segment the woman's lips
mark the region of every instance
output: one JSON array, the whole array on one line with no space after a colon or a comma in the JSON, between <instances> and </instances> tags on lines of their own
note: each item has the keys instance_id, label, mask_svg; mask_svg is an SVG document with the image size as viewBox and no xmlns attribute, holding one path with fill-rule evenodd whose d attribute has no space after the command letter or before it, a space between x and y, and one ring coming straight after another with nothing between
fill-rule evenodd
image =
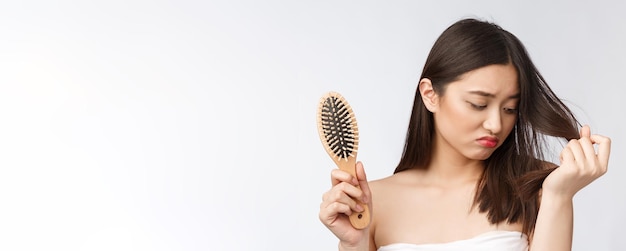
<instances>
[{"instance_id":1,"label":"woman's lips","mask_svg":"<svg viewBox=\"0 0 626 251\"><path fill-rule=\"evenodd\" d=\"M494 137L483 137L477 140L479 144L485 147L492 148L496 146L498 142L498 139Z\"/></svg>"}]
</instances>

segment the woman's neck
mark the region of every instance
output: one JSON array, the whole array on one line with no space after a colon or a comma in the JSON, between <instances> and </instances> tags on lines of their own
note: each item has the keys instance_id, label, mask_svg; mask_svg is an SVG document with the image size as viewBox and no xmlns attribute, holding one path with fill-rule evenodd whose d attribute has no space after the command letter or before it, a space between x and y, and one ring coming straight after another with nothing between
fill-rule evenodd
<instances>
[{"instance_id":1,"label":"woman's neck","mask_svg":"<svg viewBox=\"0 0 626 251\"><path fill-rule=\"evenodd\" d=\"M466 180L478 180L484 171L484 161L482 160L470 159L463 155L455 149L451 147L448 147L444 144L438 144L435 142L429 165L428 164L426 175L427 175L434 179L439 179L449 181L457 180L461 181Z\"/></svg>"}]
</instances>

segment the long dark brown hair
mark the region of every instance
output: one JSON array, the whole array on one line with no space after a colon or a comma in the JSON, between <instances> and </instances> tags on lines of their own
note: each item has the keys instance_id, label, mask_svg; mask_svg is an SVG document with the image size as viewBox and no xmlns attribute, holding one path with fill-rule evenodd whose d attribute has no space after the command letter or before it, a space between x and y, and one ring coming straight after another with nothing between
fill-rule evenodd
<instances>
[{"instance_id":1,"label":"long dark brown hair","mask_svg":"<svg viewBox=\"0 0 626 251\"><path fill-rule=\"evenodd\" d=\"M431 80L435 92L439 95L444 95L446 85L456 80L463 74L482 67L495 64L502 65L512 64L517 71L520 94L518 109L519 114L514 128L500 147L496 149L490 157L484 161L484 172L478 184L475 201L481 212L487 212L489 221L494 224L506 221L510 223L522 222L524 233L529 234L534 230L538 209L538 193L545 178L555 168L546 168L544 157L549 136L567 140L578 138L578 128L580 124L572 112L554 93L534 65L521 41L514 35L491 22L474 19L462 19L447 28L435 42L427 58L420 79L427 78ZM416 91L413 107L402 157L394 173L413 168L427 169L431 159L434 130L433 114L427 110L422 101L420 92Z\"/></svg>"}]
</instances>

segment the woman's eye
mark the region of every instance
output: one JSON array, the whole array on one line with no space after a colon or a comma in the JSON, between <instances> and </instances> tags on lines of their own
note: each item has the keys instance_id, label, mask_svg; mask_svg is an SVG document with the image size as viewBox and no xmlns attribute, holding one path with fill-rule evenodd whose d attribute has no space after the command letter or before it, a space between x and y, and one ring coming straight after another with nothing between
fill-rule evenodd
<instances>
[{"instance_id":1,"label":"woman's eye","mask_svg":"<svg viewBox=\"0 0 626 251\"><path fill-rule=\"evenodd\" d=\"M515 108L504 108L504 111L508 114L515 114L519 111Z\"/></svg>"},{"instance_id":2,"label":"woman's eye","mask_svg":"<svg viewBox=\"0 0 626 251\"><path fill-rule=\"evenodd\" d=\"M468 102L471 106L473 108L477 110L482 110L486 108L488 106L486 105L482 105L476 104L469 102Z\"/></svg>"}]
</instances>

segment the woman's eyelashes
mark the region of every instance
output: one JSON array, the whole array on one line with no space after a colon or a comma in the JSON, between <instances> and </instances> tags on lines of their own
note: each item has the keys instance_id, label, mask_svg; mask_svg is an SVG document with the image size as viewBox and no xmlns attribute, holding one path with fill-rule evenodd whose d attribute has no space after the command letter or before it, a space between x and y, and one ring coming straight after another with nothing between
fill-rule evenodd
<instances>
[{"instance_id":1,"label":"woman's eyelashes","mask_svg":"<svg viewBox=\"0 0 626 251\"><path fill-rule=\"evenodd\" d=\"M505 112L505 113L512 114L517 114L518 110L517 108L503 108Z\"/></svg>"},{"instance_id":2,"label":"woman's eyelashes","mask_svg":"<svg viewBox=\"0 0 626 251\"><path fill-rule=\"evenodd\" d=\"M487 108L487 104L477 103L466 101L471 107L475 110L481 111ZM503 107L504 112L508 114L515 114L517 113L517 109L514 105L513 107Z\"/></svg>"},{"instance_id":3,"label":"woman's eyelashes","mask_svg":"<svg viewBox=\"0 0 626 251\"><path fill-rule=\"evenodd\" d=\"M487 107L486 103L485 105L481 104L479 104L467 101L467 103L469 103L471 107L475 109L476 110L483 110Z\"/></svg>"}]
</instances>

